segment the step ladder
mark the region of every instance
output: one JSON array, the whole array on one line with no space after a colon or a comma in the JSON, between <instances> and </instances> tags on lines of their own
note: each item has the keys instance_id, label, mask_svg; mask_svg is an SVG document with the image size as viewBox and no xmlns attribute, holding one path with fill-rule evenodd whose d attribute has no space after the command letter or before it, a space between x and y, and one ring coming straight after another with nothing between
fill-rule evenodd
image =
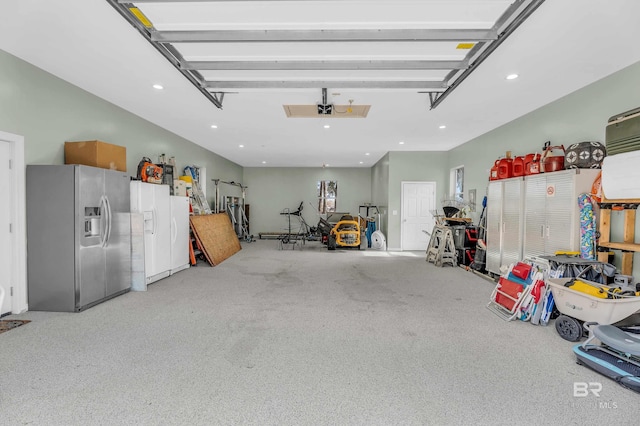
<instances>
[{"instance_id":1,"label":"step ladder","mask_svg":"<svg viewBox=\"0 0 640 426\"><path fill-rule=\"evenodd\" d=\"M191 198L192 202L192 208L195 215L208 214L212 214L212 211L200 186L193 167L185 167L185 173L192 178L192 194Z\"/></svg>"},{"instance_id":2,"label":"step ladder","mask_svg":"<svg viewBox=\"0 0 640 426\"><path fill-rule=\"evenodd\" d=\"M426 253L426 261L440 267L446 264L457 265L456 252L452 231L450 227L436 224L433 229Z\"/></svg>"}]
</instances>

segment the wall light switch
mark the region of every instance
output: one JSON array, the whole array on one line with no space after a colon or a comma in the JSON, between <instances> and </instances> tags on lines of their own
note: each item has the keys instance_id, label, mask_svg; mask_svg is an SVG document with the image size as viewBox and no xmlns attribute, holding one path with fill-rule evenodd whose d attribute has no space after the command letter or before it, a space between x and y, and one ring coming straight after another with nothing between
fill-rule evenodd
<instances>
[{"instance_id":1,"label":"wall light switch","mask_svg":"<svg viewBox=\"0 0 640 426\"><path fill-rule=\"evenodd\" d=\"M398 214L398 211L397 210L393 210L392 212L392 216L393 214L394 216Z\"/></svg>"}]
</instances>

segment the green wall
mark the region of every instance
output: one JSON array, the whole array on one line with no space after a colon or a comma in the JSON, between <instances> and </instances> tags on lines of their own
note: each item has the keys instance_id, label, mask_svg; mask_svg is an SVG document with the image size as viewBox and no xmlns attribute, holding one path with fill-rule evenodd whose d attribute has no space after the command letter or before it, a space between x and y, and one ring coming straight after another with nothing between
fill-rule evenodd
<instances>
[{"instance_id":1,"label":"green wall","mask_svg":"<svg viewBox=\"0 0 640 426\"><path fill-rule=\"evenodd\" d=\"M640 62L626 68L551 103L449 151L448 168L463 164L465 168L465 197L470 189L477 188L477 198L479 203L486 192L490 168L498 157L504 156L506 151L512 151L514 156L540 151L545 141L551 141L553 145L562 145L566 147L573 143L584 141L605 141L605 131L608 119L613 115L636 108L640 106ZM612 217L612 237L619 242L622 238L622 219ZM640 256L636 254L634 262L640 266ZM480 213L480 207L474 216L476 221ZM640 268L636 267L636 274L640 277ZM640 231L640 218L636 226Z\"/></svg>"},{"instance_id":2,"label":"green wall","mask_svg":"<svg viewBox=\"0 0 640 426\"><path fill-rule=\"evenodd\" d=\"M143 155L154 159L161 153L176 157L178 171L186 165L194 164L207 169L207 197L213 202L215 187L210 179L240 182L248 186L247 201L251 206L251 229L253 233L283 230L284 220L280 213L285 208L295 209L301 201L305 202L304 216L309 224L317 224L317 215L309 203L315 204L316 182L321 179L336 179L339 183L338 210L357 213L359 205L370 202L386 208L382 226L389 248L400 248L400 202L402 181L436 181L438 202L448 197L450 167L465 166L465 197L470 189L476 189L479 203L485 193L490 169L494 161L508 151L521 155L540 150L544 142L549 140L555 145L591 140L604 141L605 126L610 116L640 106L640 63L635 64L447 152L389 152L371 169L295 168L244 168L224 158L35 67L5 52L0 51L0 130L25 136L25 159L27 164L63 164L63 142L96 139L127 147L127 167L129 174L135 175L138 162ZM239 195L239 188L220 185L221 195ZM620 238L620 227L614 223L613 238ZM471 216L477 221L481 209Z\"/></svg>"},{"instance_id":3,"label":"green wall","mask_svg":"<svg viewBox=\"0 0 640 426\"><path fill-rule=\"evenodd\" d=\"M477 188L478 202L486 192L490 169L496 159L505 156L505 151L512 151L513 155L524 155L528 153L539 152L546 141L551 141L553 145L568 145L582 141L604 141L607 121L611 116L640 106L640 63L635 64L553 102L449 151L448 168L463 164L465 168L465 197L470 189Z\"/></svg>"},{"instance_id":4,"label":"green wall","mask_svg":"<svg viewBox=\"0 0 640 426\"><path fill-rule=\"evenodd\" d=\"M401 182L406 181L436 182L436 203L438 207L448 191L448 169L443 169L443 165L448 163L448 152L389 152L389 187L387 226L387 247L392 250L400 250L401 238ZM396 216L392 213L396 211Z\"/></svg>"},{"instance_id":5,"label":"green wall","mask_svg":"<svg viewBox=\"0 0 640 426\"><path fill-rule=\"evenodd\" d=\"M366 202L371 202L371 168L244 168L243 184L248 186L246 200L250 207L250 229L257 239L258 232L282 232L287 228L286 216L279 214L286 208L294 212L303 201L303 217L310 226L314 226L318 223L319 217L315 207L317 200L317 181L322 180L334 180L338 182L337 199L337 211L357 215L359 206ZM298 222L292 221L292 227ZM221 189L221 195L233 195L223 194Z\"/></svg>"},{"instance_id":6,"label":"green wall","mask_svg":"<svg viewBox=\"0 0 640 426\"><path fill-rule=\"evenodd\" d=\"M387 153L372 167L371 176L372 198L372 204L378 206L380 214L379 230L386 236L388 235L388 214L389 192L389 153Z\"/></svg>"},{"instance_id":7,"label":"green wall","mask_svg":"<svg viewBox=\"0 0 640 426\"><path fill-rule=\"evenodd\" d=\"M64 141L99 140L127 147L127 172L135 177L138 163L143 156L150 157L154 162L161 153L176 157L177 168L180 173L185 165L195 165L207 168L207 176L238 181L242 178L242 167L224 158L58 78L7 53L0 50L0 130L25 136L25 164L64 164ZM214 185L207 183L207 195L209 200L213 201Z\"/></svg>"}]
</instances>

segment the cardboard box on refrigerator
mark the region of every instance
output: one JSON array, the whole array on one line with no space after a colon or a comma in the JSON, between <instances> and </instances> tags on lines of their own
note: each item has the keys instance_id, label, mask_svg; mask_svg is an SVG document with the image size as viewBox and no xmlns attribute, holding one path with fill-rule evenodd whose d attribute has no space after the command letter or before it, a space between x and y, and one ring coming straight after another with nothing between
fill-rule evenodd
<instances>
[{"instance_id":1,"label":"cardboard box on refrigerator","mask_svg":"<svg viewBox=\"0 0 640 426\"><path fill-rule=\"evenodd\" d=\"M65 158L65 164L79 164L126 172L126 148L124 147L97 140L89 141L65 142L64 148Z\"/></svg>"}]
</instances>

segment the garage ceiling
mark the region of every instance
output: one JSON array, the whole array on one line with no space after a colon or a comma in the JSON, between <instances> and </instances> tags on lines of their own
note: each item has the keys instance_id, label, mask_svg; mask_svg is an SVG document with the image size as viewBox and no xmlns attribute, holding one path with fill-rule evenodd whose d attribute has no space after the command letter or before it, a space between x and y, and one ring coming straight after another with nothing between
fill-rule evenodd
<instances>
[{"instance_id":1,"label":"garage ceiling","mask_svg":"<svg viewBox=\"0 0 640 426\"><path fill-rule=\"evenodd\" d=\"M632 43L640 37L640 27L633 20L640 12L640 2L633 0L518 0L393 0L277 0L193 1L171 0L67 0L63 2L24 0L1 4L0 48L245 167L370 167L388 151L425 151L448 150L640 60L640 50ZM331 104L333 115L312 114L318 104ZM520 74L516 80L505 80L507 74ZM300 116L290 117L293 110L306 111Z\"/></svg>"},{"instance_id":2,"label":"garage ceiling","mask_svg":"<svg viewBox=\"0 0 640 426\"><path fill-rule=\"evenodd\" d=\"M319 89L330 87L336 89L411 89L428 94L432 109L436 107L451 91L529 16L542 4L544 0L488 1L393 1L279 1L107 0L128 21L216 106L221 109L224 94L239 89Z\"/></svg>"}]
</instances>

